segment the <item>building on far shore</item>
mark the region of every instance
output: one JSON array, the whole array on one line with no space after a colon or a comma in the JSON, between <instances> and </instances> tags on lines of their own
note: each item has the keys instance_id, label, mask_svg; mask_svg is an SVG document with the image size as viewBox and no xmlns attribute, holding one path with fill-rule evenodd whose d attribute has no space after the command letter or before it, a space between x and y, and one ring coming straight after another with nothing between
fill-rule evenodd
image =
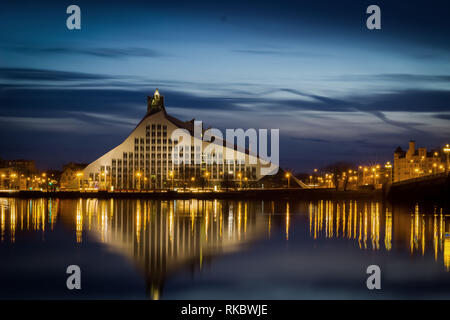
<instances>
[{"instance_id":1,"label":"building on far shore","mask_svg":"<svg viewBox=\"0 0 450 320\"><path fill-rule=\"evenodd\" d=\"M6 160L0 159L0 189L19 189L24 190L29 188L32 184L31 177L37 174L37 170L35 166L35 162L32 160L26 160L22 159L14 160Z\"/></svg>"},{"instance_id":2,"label":"building on far shore","mask_svg":"<svg viewBox=\"0 0 450 320\"><path fill-rule=\"evenodd\" d=\"M445 172L445 159L443 154L440 149L428 151L426 148L420 148L416 149L415 141L409 141L409 148L407 151L403 151L401 147L397 148L394 153L394 166L393 170L394 176L393 182L397 182L422 176Z\"/></svg>"},{"instance_id":3,"label":"building on far shore","mask_svg":"<svg viewBox=\"0 0 450 320\"><path fill-rule=\"evenodd\" d=\"M63 166L63 170L60 177L60 190L79 190L83 174L83 170L87 167L88 164L82 163L77 163L71 162Z\"/></svg>"},{"instance_id":4,"label":"building on far shore","mask_svg":"<svg viewBox=\"0 0 450 320\"><path fill-rule=\"evenodd\" d=\"M215 142L205 142L194 135L194 120L186 121L179 120L167 114L164 102L164 97L156 90L152 97L147 97L147 112L145 116L127 138L119 145L88 165L82 172L80 187L84 189L116 190L121 189L144 190L194 187L211 188L218 188L232 186L255 186L261 178L261 165L259 159L254 155L245 150L229 149L223 140L219 144ZM183 149L184 154L179 155L185 159L191 157L190 163L175 163L172 152L178 149L179 144L178 140L172 141L172 133L177 129L184 129L190 136L190 150ZM219 147L217 154L213 154L214 161L207 161L207 155L201 152L213 143ZM229 161L225 157L226 151L233 154L235 160ZM202 138L205 131L200 128ZM201 159L201 161L194 161L194 159Z\"/></svg>"}]
</instances>

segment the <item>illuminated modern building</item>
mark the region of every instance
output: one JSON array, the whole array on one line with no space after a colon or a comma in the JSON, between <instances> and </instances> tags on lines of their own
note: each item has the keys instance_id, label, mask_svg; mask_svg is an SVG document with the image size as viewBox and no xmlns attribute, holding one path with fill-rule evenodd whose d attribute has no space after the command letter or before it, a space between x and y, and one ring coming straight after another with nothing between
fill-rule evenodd
<instances>
[{"instance_id":1,"label":"illuminated modern building","mask_svg":"<svg viewBox=\"0 0 450 320\"><path fill-rule=\"evenodd\" d=\"M439 173L445 171L445 161L442 160L442 154L440 150L434 150L427 152L427 148L420 148L416 149L415 141L410 141L408 151L404 152L400 146L394 151L394 182L420 177L421 176Z\"/></svg>"},{"instance_id":2,"label":"illuminated modern building","mask_svg":"<svg viewBox=\"0 0 450 320\"><path fill-rule=\"evenodd\" d=\"M207 161L206 155L201 153L212 142L205 142L194 136L194 120L184 122L167 114L164 103L164 97L156 90L154 95L148 98L146 115L126 139L119 145L90 164L82 171L83 175L80 180L80 188L97 188L103 190L131 189L140 190L198 186L205 187L219 187L230 184L242 186L249 185L261 179L260 165L256 157L245 151L230 150L222 144L214 162ZM190 153L191 159L190 163L174 163L172 153L178 144L178 140L172 141L172 132L177 129L183 129L189 133L191 141ZM229 162L224 160L226 150L233 152L235 161ZM194 157L200 157L201 161L194 161ZM202 137L205 130L201 129Z\"/></svg>"}]
</instances>

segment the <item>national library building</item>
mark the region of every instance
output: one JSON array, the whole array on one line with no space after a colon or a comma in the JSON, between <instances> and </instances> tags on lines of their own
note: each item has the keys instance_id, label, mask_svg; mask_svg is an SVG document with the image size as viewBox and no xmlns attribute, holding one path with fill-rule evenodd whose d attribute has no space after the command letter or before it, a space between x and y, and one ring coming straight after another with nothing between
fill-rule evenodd
<instances>
[{"instance_id":1,"label":"national library building","mask_svg":"<svg viewBox=\"0 0 450 320\"><path fill-rule=\"evenodd\" d=\"M226 144L222 144L214 162L208 161L202 151L211 143L200 140L200 147L194 136L194 120L183 122L167 114L164 103L164 97L156 90L154 95L148 98L147 113L137 126L123 142L87 166L77 175L79 186L84 189L96 188L102 190L123 190L127 189L140 190L195 187L218 188L237 186L243 187L255 185L261 178L261 166L256 156L250 154L246 151L239 151L235 148L227 149ZM177 140L171 140L172 132L177 129L182 129L190 134L191 143L190 152L185 149L183 159L187 156L186 152L190 153L191 161L176 163L172 155L172 150L179 144ZM224 160L223 156L227 151L233 152L235 161ZM201 161L193 161L195 157L200 157Z\"/></svg>"}]
</instances>

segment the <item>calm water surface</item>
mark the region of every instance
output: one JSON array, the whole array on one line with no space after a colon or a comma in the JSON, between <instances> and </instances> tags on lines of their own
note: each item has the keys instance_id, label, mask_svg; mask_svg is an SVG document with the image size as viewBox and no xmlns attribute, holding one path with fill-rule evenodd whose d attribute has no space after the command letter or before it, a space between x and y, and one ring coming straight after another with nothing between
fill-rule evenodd
<instances>
[{"instance_id":1,"label":"calm water surface","mask_svg":"<svg viewBox=\"0 0 450 320\"><path fill-rule=\"evenodd\" d=\"M296 201L150 200L84 200L37 199L29 200L0 198L0 298L46 298L195 299L385 299L450 298L450 214L437 206L399 205L378 202L346 201ZM372 264L380 265L382 275L382 290L369 291L366 287L366 267ZM66 287L66 268L70 265L79 265L82 273L82 290L69 291Z\"/></svg>"}]
</instances>

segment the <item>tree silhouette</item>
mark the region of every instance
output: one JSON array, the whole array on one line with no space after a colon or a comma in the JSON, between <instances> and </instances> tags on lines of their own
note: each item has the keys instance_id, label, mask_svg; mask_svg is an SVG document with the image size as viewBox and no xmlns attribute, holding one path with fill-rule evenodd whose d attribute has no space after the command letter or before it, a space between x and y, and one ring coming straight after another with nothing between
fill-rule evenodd
<instances>
[{"instance_id":1,"label":"tree silhouette","mask_svg":"<svg viewBox=\"0 0 450 320\"><path fill-rule=\"evenodd\" d=\"M349 176L347 172L355 166L351 163L345 162L336 162L334 163L329 165L321 169L321 171L328 172L334 175L332 177L336 190L340 189L339 188L339 181L341 178L342 182L343 189L345 192L347 187Z\"/></svg>"}]
</instances>

